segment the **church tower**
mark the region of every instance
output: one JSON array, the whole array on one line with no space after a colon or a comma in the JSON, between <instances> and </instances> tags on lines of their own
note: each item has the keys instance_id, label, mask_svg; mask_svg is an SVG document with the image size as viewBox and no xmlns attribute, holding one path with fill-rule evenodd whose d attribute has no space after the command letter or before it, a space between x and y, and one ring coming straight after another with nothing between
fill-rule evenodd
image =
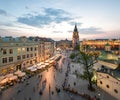
<instances>
[{"instance_id":1,"label":"church tower","mask_svg":"<svg viewBox=\"0 0 120 100\"><path fill-rule=\"evenodd\" d=\"M77 29L77 25L76 24L73 32L72 41L72 47L74 50L76 46L79 45L79 34Z\"/></svg>"}]
</instances>

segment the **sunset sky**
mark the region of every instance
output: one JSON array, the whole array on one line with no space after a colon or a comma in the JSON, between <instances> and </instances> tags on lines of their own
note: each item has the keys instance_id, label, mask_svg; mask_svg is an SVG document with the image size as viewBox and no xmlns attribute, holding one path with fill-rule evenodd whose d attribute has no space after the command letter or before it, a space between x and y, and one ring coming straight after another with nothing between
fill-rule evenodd
<instances>
[{"instance_id":1,"label":"sunset sky","mask_svg":"<svg viewBox=\"0 0 120 100\"><path fill-rule=\"evenodd\" d=\"M78 27L80 40L84 39L84 38L88 39L103 38L120 38L120 0L0 0L0 35L1 37L8 36L18 37L19 36L35 36L46 37L51 38L55 40L66 39L66 38L71 40L72 38L72 34L75 24L77 24L77 28Z\"/></svg>"}]
</instances>

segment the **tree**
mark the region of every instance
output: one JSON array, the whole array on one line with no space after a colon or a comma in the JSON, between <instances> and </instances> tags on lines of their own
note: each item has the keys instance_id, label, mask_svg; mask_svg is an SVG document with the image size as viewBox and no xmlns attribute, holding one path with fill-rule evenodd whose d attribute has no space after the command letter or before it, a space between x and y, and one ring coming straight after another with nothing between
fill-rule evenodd
<instances>
[{"instance_id":1,"label":"tree","mask_svg":"<svg viewBox=\"0 0 120 100\"><path fill-rule=\"evenodd\" d=\"M71 59L73 60L75 57L76 56L75 53L72 53L70 56Z\"/></svg>"},{"instance_id":2,"label":"tree","mask_svg":"<svg viewBox=\"0 0 120 100\"><path fill-rule=\"evenodd\" d=\"M92 55L88 53L82 52L80 51L79 59L77 60L79 64L80 63L84 65L84 70L83 74L80 75L81 78L84 79L88 80L89 83L88 88L90 90L94 90L93 85L92 79L93 75L94 75L93 70L92 68L95 63L97 62L96 58Z\"/></svg>"},{"instance_id":3,"label":"tree","mask_svg":"<svg viewBox=\"0 0 120 100\"><path fill-rule=\"evenodd\" d=\"M75 48L75 50L79 51L80 49L80 45L76 45Z\"/></svg>"}]
</instances>

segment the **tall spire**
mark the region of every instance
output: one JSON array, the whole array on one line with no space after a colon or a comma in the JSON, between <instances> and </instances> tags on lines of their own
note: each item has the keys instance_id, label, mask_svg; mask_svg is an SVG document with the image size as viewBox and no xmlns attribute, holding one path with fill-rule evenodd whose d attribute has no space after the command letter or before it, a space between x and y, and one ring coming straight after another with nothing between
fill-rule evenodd
<instances>
[{"instance_id":1,"label":"tall spire","mask_svg":"<svg viewBox=\"0 0 120 100\"><path fill-rule=\"evenodd\" d=\"M72 45L73 49L77 48L75 47L79 45L79 35L76 23L75 25L72 38Z\"/></svg>"},{"instance_id":2,"label":"tall spire","mask_svg":"<svg viewBox=\"0 0 120 100\"><path fill-rule=\"evenodd\" d=\"M75 25L74 32L78 32L76 23Z\"/></svg>"}]
</instances>

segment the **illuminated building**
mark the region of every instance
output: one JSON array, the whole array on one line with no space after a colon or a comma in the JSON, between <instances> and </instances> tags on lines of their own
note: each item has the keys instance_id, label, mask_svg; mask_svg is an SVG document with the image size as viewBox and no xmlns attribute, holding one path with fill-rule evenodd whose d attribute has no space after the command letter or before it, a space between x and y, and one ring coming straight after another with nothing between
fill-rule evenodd
<instances>
[{"instance_id":1,"label":"illuminated building","mask_svg":"<svg viewBox=\"0 0 120 100\"><path fill-rule=\"evenodd\" d=\"M2 75L13 72L19 69L22 70L27 67L32 66L32 65L37 63L41 61L44 61L53 55L54 50L53 47L53 41L51 42L48 38L44 39L37 37L29 37L29 38L22 36L24 37L19 37L15 38L9 37L0 38L0 74L4 74Z\"/></svg>"},{"instance_id":2,"label":"illuminated building","mask_svg":"<svg viewBox=\"0 0 120 100\"><path fill-rule=\"evenodd\" d=\"M115 53L116 54L120 53L119 52L118 48L119 50L120 40L118 39L111 39L113 40L105 39L97 39L95 40L83 40L81 43L81 50L90 51L100 51L104 50L107 51L111 51Z\"/></svg>"}]
</instances>

